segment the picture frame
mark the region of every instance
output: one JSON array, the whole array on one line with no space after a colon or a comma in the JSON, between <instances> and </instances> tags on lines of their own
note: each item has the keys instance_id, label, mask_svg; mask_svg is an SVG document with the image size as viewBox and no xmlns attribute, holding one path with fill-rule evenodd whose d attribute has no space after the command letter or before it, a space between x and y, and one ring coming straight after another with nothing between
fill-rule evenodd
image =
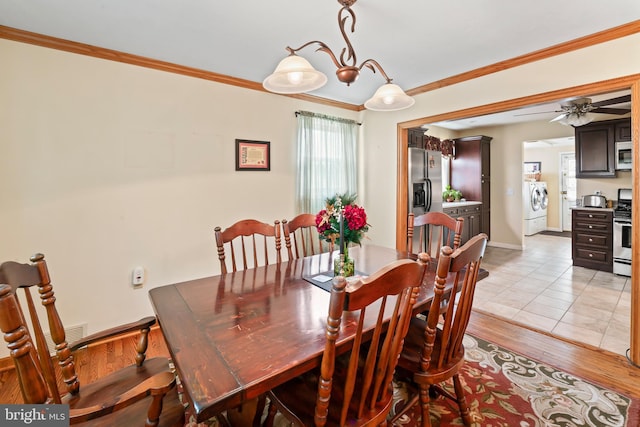
<instances>
[{"instance_id":1,"label":"picture frame","mask_svg":"<svg viewBox=\"0 0 640 427\"><path fill-rule=\"evenodd\" d=\"M236 139L235 142L235 159L236 171L270 171L270 141L256 141L252 140Z\"/></svg>"},{"instance_id":2,"label":"picture frame","mask_svg":"<svg viewBox=\"0 0 640 427\"><path fill-rule=\"evenodd\" d=\"M541 172L541 162L524 162L524 173L536 173Z\"/></svg>"}]
</instances>

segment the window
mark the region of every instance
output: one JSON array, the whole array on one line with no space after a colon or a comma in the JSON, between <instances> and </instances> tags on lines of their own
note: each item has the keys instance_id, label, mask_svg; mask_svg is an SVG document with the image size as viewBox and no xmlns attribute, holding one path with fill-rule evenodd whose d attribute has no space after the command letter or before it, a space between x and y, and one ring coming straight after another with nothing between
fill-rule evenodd
<instances>
[{"instance_id":1,"label":"window","mask_svg":"<svg viewBox=\"0 0 640 427\"><path fill-rule=\"evenodd\" d=\"M297 112L298 123L297 144L297 178L296 193L297 213L316 213L324 207L325 199L338 193L357 194L357 167L356 160L358 128L358 122L306 112Z\"/></svg>"}]
</instances>

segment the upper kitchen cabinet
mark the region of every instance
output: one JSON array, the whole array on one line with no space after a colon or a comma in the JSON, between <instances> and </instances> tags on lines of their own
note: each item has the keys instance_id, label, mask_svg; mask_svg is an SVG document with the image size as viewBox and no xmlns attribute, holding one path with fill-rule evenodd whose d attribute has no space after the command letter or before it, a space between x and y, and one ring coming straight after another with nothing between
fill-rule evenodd
<instances>
[{"instance_id":1,"label":"upper kitchen cabinet","mask_svg":"<svg viewBox=\"0 0 640 427\"><path fill-rule=\"evenodd\" d=\"M629 118L627 119L623 119L614 125L615 138L615 142L623 142L632 140L631 129L631 119Z\"/></svg>"},{"instance_id":2,"label":"upper kitchen cabinet","mask_svg":"<svg viewBox=\"0 0 640 427\"><path fill-rule=\"evenodd\" d=\"M411 148L421 148L421 149L425 148L424 137L424 129L417 128L408 129L408 147Z\"/></svg>"},{"instance_id":3,"label":"upper kitchen cabinet","mask_svg":"<svg viewBox=\"0 0 640 427\"><path fill-rule=\"evenodd\" d=\"M480 216L480 224L479 231L485 233L490 237L490 213L491 209L490 196L490 143L492 137L479 135L455 139L455 155L451 162L451 187L462 192L463 197L468 201L477 201L482 202Z\"/></svg>"},{"instance_id":4,"label":"upper kitchen cabinet","mask_svg":"<svg viewBox=\"0 0 640 427\"><path fill-rule=\"evenodd\" d=\"M603 178L616 176L615 165L615 141L631 141L631 123L630 118L614 120L595 122L575 128L576 177L577 178Z\"/></svg>"}]
</instances>

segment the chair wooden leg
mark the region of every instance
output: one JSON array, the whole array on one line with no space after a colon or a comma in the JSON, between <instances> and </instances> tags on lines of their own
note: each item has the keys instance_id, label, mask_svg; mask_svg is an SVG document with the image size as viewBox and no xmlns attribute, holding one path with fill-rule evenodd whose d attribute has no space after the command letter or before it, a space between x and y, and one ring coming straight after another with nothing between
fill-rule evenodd
<instances>
[{"instance_id":1,"label":"chair wooden leg","mask_svg":"<svg viewBox=\"0 0 640 427\"><path fill-rule=\"evenodd\" d=\"M277 407L272 403L274 402L270 402L268 408L268 413L266 418L263 424L263 427L273 427L274 419L277 412Z\"/></svg>"},{"instance_id":2,"label":"chair wooden leg","mask_svg":"<svg viewBox=\"0 0 640 427\"><path fill-rule=\"evenodd\" d=\"M399 419L407 412L417 403L419 398L419 394L415 394L402 408L399 412L395 414L393 418L390 420L390 424L393 426L395 422Z\"/></svg>"},{"instance_id":3,"label":"chair wooden leg","mask_svg":"<svg viewBox=\"0 0 640 427\"><path fill-rule=\"evenodd\" d=\"M233 427L227 419L225 415L223 414L219 414L214 417L218 420L218 422L219 424L224 427Z\"/></svg>"},{"instance_id":4,"label":"chair wooden leg","mask_svg":"<svg viewBox=\"0 0 640 427\"><path fill-rule=\"evenodd\" d=\"M256 406L256 410L253 422L253 427L259 427L261 424L262 414L263 416L266 400L266 395L264 394L258 397L258 401Z\"/></svg>"},{"instance_id":5,"label":"chair wooden leg","mask_svg":"<svg viewBox=\"0 0 640 427\"><path fill-rule=\"evenodd\" d=\"M420 401L422 418L421 427L431 427L430 416L430 408L429 410L430 402L430 387L425 385L421 385L420 390Z\"/></svg>"},{"instance_id":6,"label":"chair wooden leg","mask_svg":"<svg viewBox=\"0 0 640 427\"><path fill-rule=\"evenodd\" d=\"M471 414L468 406L466 400L463 388L458 374L455 374L453 378L454 387L458 404L463 422L465 426L470 427L472 422Z\"/></svg>"}]
</instances>

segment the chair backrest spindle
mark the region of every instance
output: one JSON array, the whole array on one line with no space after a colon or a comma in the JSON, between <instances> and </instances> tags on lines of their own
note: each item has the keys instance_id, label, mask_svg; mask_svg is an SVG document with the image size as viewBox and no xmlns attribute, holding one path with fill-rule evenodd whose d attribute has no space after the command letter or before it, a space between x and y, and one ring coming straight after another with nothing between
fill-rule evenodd
<instances>
[{"instance_id":1,"label":"chair backrest spindle","mask_svg":"<svg viewBox=\"0 0 640 427\"><path fill-rule=\"evenodd\" d=\"M428 262L427 254L422 254L419 262L404 260L396 261L360 282L347 287L346 278L339 276L334 279L327 322L326 343L322 361L316 402L315 417L316 426L324 426L332 410L329 403L333 386L337 385L341 391L342 401L339 405L339 425L347 425L355 419L364 419L376 413L372 425L377 425L383 421L388 411L383 409L392 396L391 386L393 374L412 313L412 308ZM344 312L356 313L357 319L354 341L348 359L346 375L340 376L341 384L333 384L336 371L336 342L338 338ZM375 322L370 341L364 339L364 333L372 320L367 311L374 315ZM354 402L357 409L353 414ZM393 312L389 312L389 307L393 307Z\"/></svg>"},{"instance_id":2,"label":"chair backrest spindle","mask_svg":"<svg viewBox=\"0 0 640 427\"><path fill-rule=\"evenodd\" d=\"M285 246L287 250L288 259L295 259L322 253L333 251L333 247L330 242L324 241L320 236L316 228L315 215L308 213L302 213L290 220L282 219L283 234L285 241Z\"/></svg>"},{"instance_id":3,"label":"chair backrest spindle","mask_svg":"<svg viewBox=\"0 0 640 427\"><path fill-rule=\"evenodd\" d=\"M214 232L216 241L218 257L221 265L221 272L224 274L230 271L246 270L249 268L272 264L281 262L281 230L280 221L276 220L272 225L252 219L246 219L237 222L224 230L216 226ZM231 267L227 267L226 252L231 253ZM240 260L236 254L236 243L242 256Z\"/></svg>"},{"instance_id":4,"label":"chair backrest spindle","mask_svg":"<svg viewBox=\"0 0 640 427\"><path fill-rule=\"evenodd\" d=\"M444 246L448 246L456 250L460 245L464 222L463 218L453 218L442 212L428 212L424 214L416 216L412 213L408 214L407 237L407 251L414 253L426 252L433 258L438 258L440 254L440 249Z\"/></svg>"}]
</instances>

